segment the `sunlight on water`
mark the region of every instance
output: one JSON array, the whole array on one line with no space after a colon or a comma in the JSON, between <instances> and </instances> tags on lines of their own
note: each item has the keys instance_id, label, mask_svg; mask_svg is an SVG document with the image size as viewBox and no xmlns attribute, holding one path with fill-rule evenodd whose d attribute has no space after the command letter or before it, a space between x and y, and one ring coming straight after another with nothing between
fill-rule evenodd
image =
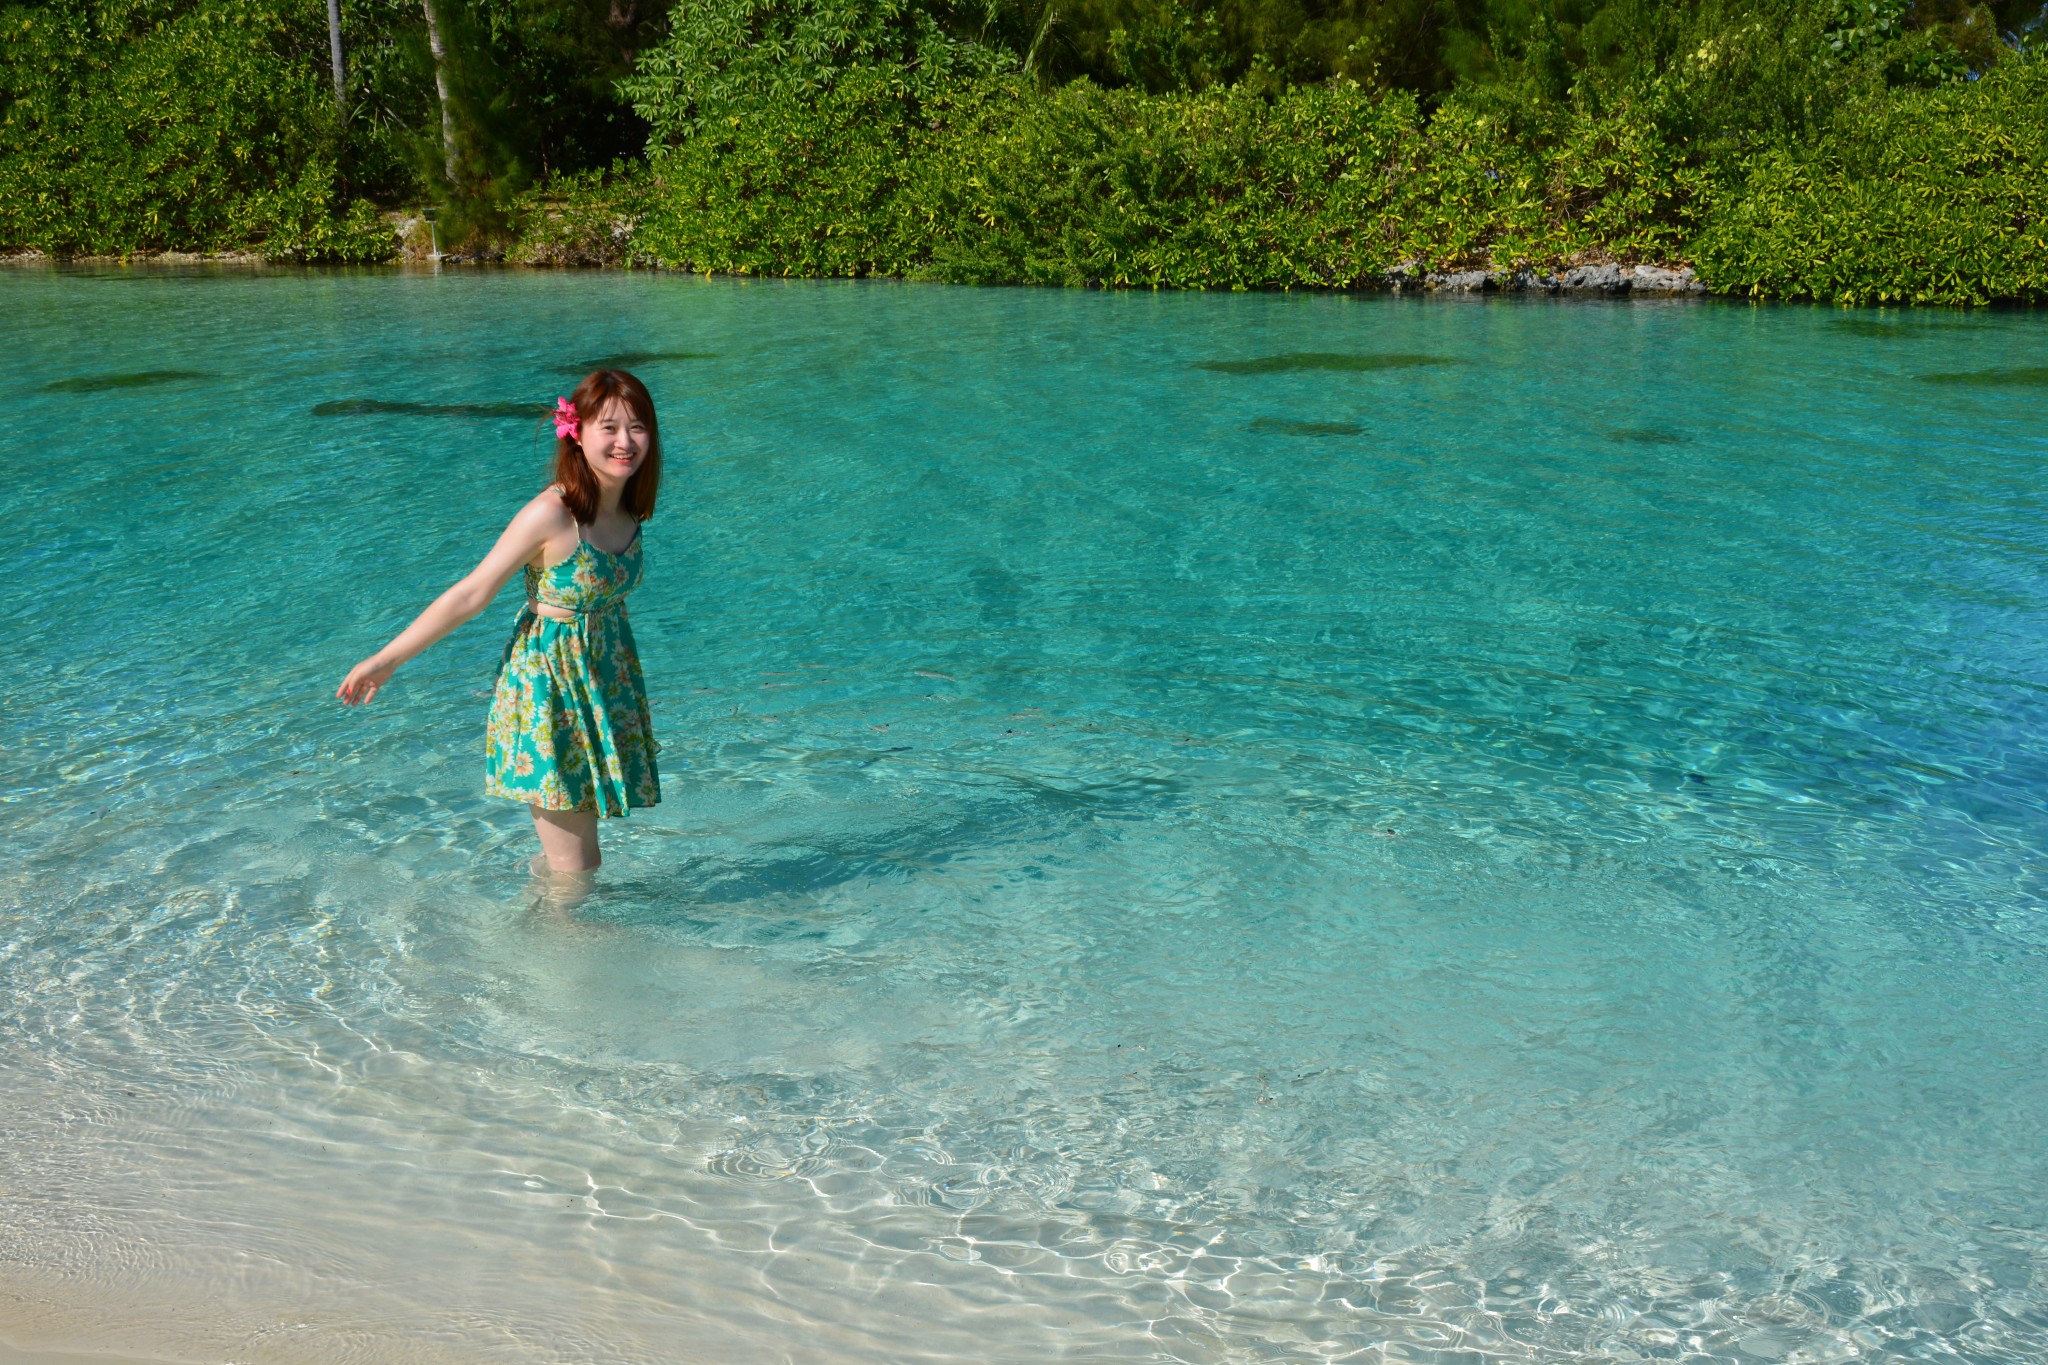
<instances>
[{"instance_id":1,"label":"sunlight on water","mask_svg":"<svg viewBox=\"0 0 2048 1365\"><path fill-rule=\"evenodd\" d=\"M1648 303L1153 296L605 276L78 272L0 278L6 381L32 398L0 435L16 596L0 767L0 1087L0 1342L205 1361L2039 1360L2048 1354L2048 727L2041 319ZM340 675L471 564L542 476L545 411L593 356L634 364L659 400L670 467L633 610L663 747L665 803L608 828L604 880L578 905L535 892L524 813L480 794L483 710L514 598L412 665L367 712L331 701Z\"/></svg>"}]
</instances>

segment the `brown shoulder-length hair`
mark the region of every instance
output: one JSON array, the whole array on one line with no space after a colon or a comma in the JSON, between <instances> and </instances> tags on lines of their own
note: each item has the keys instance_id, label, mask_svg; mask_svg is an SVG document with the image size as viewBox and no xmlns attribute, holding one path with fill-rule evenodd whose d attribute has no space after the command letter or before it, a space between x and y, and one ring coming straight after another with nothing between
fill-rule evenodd
<instances>
[{"instance_id":1,"label":"brown shoulder-length hair","mask_svg":"<svg viewBox=\"0 0 2048 1365\"><path fill-rule=\"evenodd\" d=\"M645 522L654 511L661 470L661 447L654 405L646 388L638 378L624 370L600 369L583 378L570 397L581 424L593 421L613 399L622 401L630 412L648 428L649 446L646 458L626 483L620 507L637 521ZM579 524L590 524L599 506L599 487L576 439L557 437L552 481L562 490L564 501Z\"/></svg>"}]
</instances>

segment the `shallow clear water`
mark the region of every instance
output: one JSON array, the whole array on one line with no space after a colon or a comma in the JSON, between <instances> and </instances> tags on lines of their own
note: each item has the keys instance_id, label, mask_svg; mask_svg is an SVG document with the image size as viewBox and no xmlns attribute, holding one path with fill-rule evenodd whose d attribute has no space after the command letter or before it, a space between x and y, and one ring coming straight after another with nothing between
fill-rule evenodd
<instances>
[{"instance_id":1,"label":"shallow clear water","mask_svg":"<svg viewBox=\"0 0 2048 1365\"><path fill-rule=\"evenodd\" d=\"M0 683L0 1340L196 1360L2038 1360L2048 1353L2048 496L2048 319L1696 305L1128 295L580 276L102 273L0 277L12 662ZM624 351L660 401L670 467L634 612L664 747L664 804L608 827L603 883L580 905L535 894L525 814L479 794L482 712L514 597L413 664L368 712L332 702L339 676L470 565L542 476L535 407Z\"/></svg>"}]
</instances>

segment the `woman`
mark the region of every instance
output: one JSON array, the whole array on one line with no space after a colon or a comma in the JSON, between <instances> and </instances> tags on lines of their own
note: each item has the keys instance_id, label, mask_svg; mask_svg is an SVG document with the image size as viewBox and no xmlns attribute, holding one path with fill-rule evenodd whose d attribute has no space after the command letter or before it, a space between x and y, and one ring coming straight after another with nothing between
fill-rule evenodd
<instances>
[{"instance_id":1,"label":"woman","mask_svg":"<svg viewBox=\"0 0 2048 1365\"><path fill-rule=\"evenodd\" d=\"M623 370L598 370L583 379L569 399L557 400L554 481L519 511L479 566L443 594L387 645L352 669L336 692L345 705L370 702L397 668L482 611L514 573L524 569L527 597L500 667L488 720L485 790L528 805L542 849L534 871L589 872L600 864L598 820L659 803L659 782L645 690L624 601L644 572L640 526L653 512L662 464L655 410L643 383Z\"/></svg>"}]
</instances>

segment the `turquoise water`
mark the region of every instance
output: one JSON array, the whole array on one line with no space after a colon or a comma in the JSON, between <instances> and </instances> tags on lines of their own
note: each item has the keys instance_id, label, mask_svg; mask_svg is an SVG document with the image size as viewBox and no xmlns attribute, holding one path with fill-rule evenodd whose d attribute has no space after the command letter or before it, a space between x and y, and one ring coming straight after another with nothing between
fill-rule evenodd
<instances>
[{"instance_id":1,"label":"turquoise water","mask_svg":"<svg viewBox=\"0 0 2048 1365\"><path fill-rule=\"evenodd\" d=\"M1 676L0 1341L200 1360L2038 1361L2048 1354L2048 507L2048 322L2034 314L1894 315L1715 305L1127 295L605 276L102 272L0 277L12 666ZM581 904L535 894L525 814L480 795L482 711L514 596L408 668L367 712L332 702L340 675L471 565L542 475L538 411L595 359L626 353L660 401L669 468L634 609L665 760L665 803L608 829L604 880Z\"/></svg>"}]
</instances>

